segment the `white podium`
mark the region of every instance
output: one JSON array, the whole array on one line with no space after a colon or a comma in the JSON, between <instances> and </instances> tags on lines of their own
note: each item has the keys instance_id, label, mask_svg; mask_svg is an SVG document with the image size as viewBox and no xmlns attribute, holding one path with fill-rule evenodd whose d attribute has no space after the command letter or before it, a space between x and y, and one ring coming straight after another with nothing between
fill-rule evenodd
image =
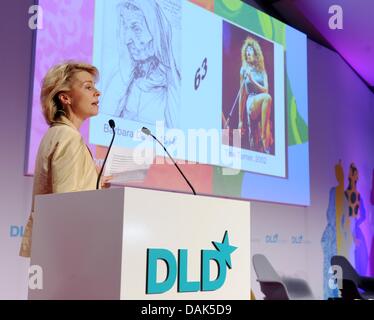
<instances>
[{"instance_id":1,"label":"white podium","mask_svg":"<svg viewBox=\"0 0 374 320\"><path fill-rule=\"evenodd\" d=\"M29 289L29 299L224 299L250 299L250 202L244 201L127 187L103 190L36 196L31 265L39 265L43 272L43 289Z\"/></svg>"}]
</instances>

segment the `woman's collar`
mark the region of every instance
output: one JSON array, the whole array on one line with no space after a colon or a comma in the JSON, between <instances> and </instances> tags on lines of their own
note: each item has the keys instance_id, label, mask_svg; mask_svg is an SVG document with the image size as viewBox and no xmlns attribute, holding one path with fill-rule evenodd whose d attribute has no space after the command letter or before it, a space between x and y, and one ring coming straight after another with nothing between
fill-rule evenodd
<instances>
[{"instance_id":1,"label":"woman's collar","mask_svg":"<svg viewBox=\"0 0 374 320\"><path fill-rule=\"evenodd\" d=\"M63 116L62 115L59 119L52 122L51 127L58 125L67 125L73 128L78 131L79 131L74 125L67 117Z\"/></svg>"}]
</instances>

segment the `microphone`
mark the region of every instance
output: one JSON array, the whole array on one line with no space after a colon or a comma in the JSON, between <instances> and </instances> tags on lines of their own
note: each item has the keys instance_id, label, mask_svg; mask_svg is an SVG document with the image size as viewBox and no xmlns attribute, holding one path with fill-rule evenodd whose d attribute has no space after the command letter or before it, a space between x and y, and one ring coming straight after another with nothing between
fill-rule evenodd
<instances>
[{"instance_id":1,"label":"microphone","mask_svg":"<svg viewBox=\"0 0 374 320\"><path fill-rule=\"evenodd\" d=\"M113 134L108 150L102 166L99 174L97 180L96 186L96 190L100 189L99 188L99 184L101 176L103 172L104 167L106 162L111 148L116 134L114 128L115 128L115 124L114 120L110 119L108 122L110 127L112 130Z\"/></svg>"},{"instance_id":2,"label":"microphone","mask_svg":"<svg viewBox=\"0 0 374 320\"><path fill-rule=\"evenodd\" d=\"M195 189L193 187L177 164L169 153L165 147L151 132L148 128L144 127L143 126L141 130L145 135L150 136L160 144L174 164L187 183L191 189L194 195L196 195Z\"/></svg>"}]
</instances>

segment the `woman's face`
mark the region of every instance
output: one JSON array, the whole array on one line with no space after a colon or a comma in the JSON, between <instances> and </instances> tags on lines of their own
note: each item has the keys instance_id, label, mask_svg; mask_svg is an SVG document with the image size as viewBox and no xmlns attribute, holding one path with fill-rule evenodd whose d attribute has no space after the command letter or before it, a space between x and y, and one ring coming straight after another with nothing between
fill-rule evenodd
<instances>
[{"instance_id":1,"label":"woman's face","mask_svg":"<svg viewBox=\"0 0 374 320\"><path fill-rule=\"evenodd\" d=\"M71 89L68 93L70 100L71 109L70 112L75 114L78 118L84 121L88 118L94 116L98 114L99 99L100 93L95 87L95 79L93 75L86 71L80 71L74 75L74 78Z\"/></svg>"},{"instance_id":2,"label":"woman's face","mask_svg":"<svg viewBox=\"0 0 374 320\"><path fill-rule=\"evenodd\" d=\"M132 58L136 61L140 61L145 60L150 57L154 55L153 40L152 36L149 30L145 19L143 14L138 10L127 10L127 9L122 12L121 21L123 28L125 45L126 45Z\"/></svg>"},{"instance_id":3,"label":"woman's face","mask_svg":"<svg viewBox=\"0 0 374 320\"><path fill-rule=\"evenodd\" d=\"M253 63L255 58L255 53L253 47L249 46L247 46L246 51L246 59L248 63Z\"/></svg>"}]
</instances>

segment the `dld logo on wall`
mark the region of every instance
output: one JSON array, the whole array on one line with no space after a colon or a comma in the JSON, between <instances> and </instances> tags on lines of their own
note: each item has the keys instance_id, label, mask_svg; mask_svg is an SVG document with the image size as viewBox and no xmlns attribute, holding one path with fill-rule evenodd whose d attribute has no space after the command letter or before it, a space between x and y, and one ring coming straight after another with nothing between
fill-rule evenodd
<instances>
[{"instance_id":1,"label":"dld logo on wall","mask_svg":"<svg viewBox=\"0 0 374 320\"><path fill-rule=\"evenodd\" d=\"M278 243L279 241L279 234L277 233L275 234L271 234L265 235L265 243Z\"/></svg>"},{"instance_id":2,"label":"dld logo on wall","mask_svg":"<svg viewBox=\"0 0 374 320\"><path fill-rule=\"evenodd\" d=\"M171 289L177 279L177 292L184 292L211 291L217 290L222 287L226 280L227 268L231 269L231 253L238 248L229 244L229 239L228 232L225 231L222 243L214 241L211 242L217 250L200 250L201 261L199 266L200 274L200 281L187 281L188 271L187 261L188 259L188 249L179 249L177 259L169 249L154 248L147 249L147 263L146 294L158 294L167 292ZM157 263L159 260L166 264L167 270L166 278L162 282L157 282ZM212 281L211 278L210 261L214 261L217 265L218 269L217 277Z\"/></svg>"},{"instance_id":3,"label":"dld logo on wall","mask_svg":"<svg viewBox=\"0 0 374 320\"><path fill-rule=\"evenodd\" d=\"M10 237L22 237L24 234L24 228L23 226L11 225L10 226L9 232Z\"/></svg>"}]
</instances>

